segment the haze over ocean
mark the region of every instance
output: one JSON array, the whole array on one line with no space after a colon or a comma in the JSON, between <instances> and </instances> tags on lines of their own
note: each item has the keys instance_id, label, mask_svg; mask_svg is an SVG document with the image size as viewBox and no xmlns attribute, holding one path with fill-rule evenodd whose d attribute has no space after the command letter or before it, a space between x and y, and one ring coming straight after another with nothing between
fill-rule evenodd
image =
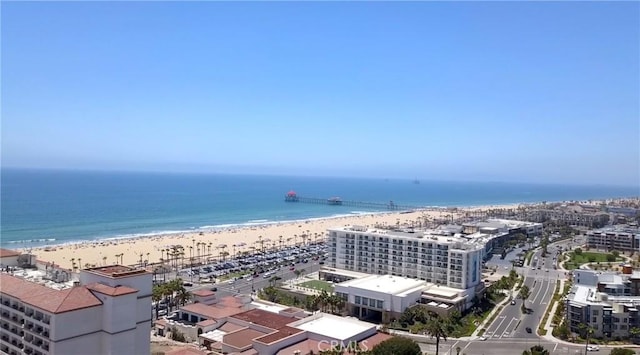
<instances>
[{"instance_id":1,"label":"haze over ocean","mask_svg":"<svg viewBox=\"0 0 640 355\"><path fill-rule=\"evenodd\" d=\"M595 199L638 196L638 187L545 185L539 184L425 181L415 185L411 180L245 175L183 174L159 173L2 169L1 192L1 246L11 248L18 248L115 237L197 230L251 223L263 223L318 218L362 212L346 206L331 206L284 202L284 194L293 188L300 196L326 198L336 196L349 200L402 204L416 206L472 206L476 205Z\"/></svg>"}]
</instances>

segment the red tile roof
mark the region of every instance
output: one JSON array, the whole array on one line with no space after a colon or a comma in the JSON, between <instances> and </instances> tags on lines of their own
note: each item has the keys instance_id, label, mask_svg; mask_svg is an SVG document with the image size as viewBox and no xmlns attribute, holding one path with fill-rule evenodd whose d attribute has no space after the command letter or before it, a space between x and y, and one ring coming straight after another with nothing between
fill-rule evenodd
<instances>
[{"instance_id":1,"label":"red tile roof","mask_svg":"<svg viewBox=\"0 0 640 355\"><path fill-rule=\"evenodd\" d=\"M165 355L206 355L209 353L194 348L188 347L182 347L184 348L180 348L164 352Z\"/></svg>"},{"instance_id":2,"label":"red tile roof","mask_svg":"<svg viewBox=\"0 0 640 355\"><path fill-rule=\"evenodd\" d=\"M215 295L214 291L203 289L200 290L192 291L191 293L196 296L205 297Z\"/></svg>"},{"instance_id":3,"label":"red tile roof","mask_svg":"<svg viewBox=\"0 0 640 355\"><path fill-rule=\"evenodd\" d=\"M248 328L244 329L240 330L227 334L223 336L223 343L238 349L241 350L246 347L252 344L253 339L260 337L267 333L256 330Z\"/></svg>"},{"instance_id":4,"label":"red tile roof","mask_svg":"<svg viewBox=\"0 0 640 355\"><path fill-rule=\"evenodd\" d=\"M322 351L330 350L331 346L330 342L323 342L316 340L308 339L303 341L293 344L278 351L275 355L294 355L314 353L319 353Z\"/></svg>"},{"instance_id":5,"label":"red tile roof","mask_svg":"<svg viewBox=\"0 0 640 355\"><path fill-rule=\"evenodd\" d=\"M369 337L358 342L360 349L366 349L371 350L372 348L380 343L393 337L394 336L384 333L379 332Z\"/></svg>"},{"instance_id":6,"label":"red tile roof","mask_svg":"<svg viewBox=\"0 0 640 355\"><path fill-rule=\"evenodd\" d=\"M246 327L239 325L228 322L227 322L219 328L218 329L227 333L230 333Z\"/></svg>"},{"instance_id":7,"label":"red tile roof","mask_svg":"<svg viewBox=\"0 0 640 355\"><path fill-rule=\"evenodd\" d=\"M110 277L114 278L125 277L147 273L149 273L144 269L138 269L126 266L120 265L112 265L108 266L104 266L92 268L84 269L84 271L96 273L101 275Z\"/></svg>"},{"instance_id":8,"label":"red tile roof","mask_svg":"<svg viewBox=\"0 0 640 355\"><path fill-rule=\"evenodd\" d=\"M268 334L262 337L256 339L256 340L266 344L270 344L272 343L288 337L292 335L297 334L303 332L303 330L286 326L281 328L276 332Z\"/></svg>"},{"instance_id":9,"label":"red tile roof","mask_svg":"<svg viewBox=\"0 0 640 355\"><path fill-rule=\"evenodd\" d=\"M231 317L232 318L252 323L266 327L276 330L280 329L284 327L288 324L293 322L297 320L296 318L284 316L259 309L253 309L248 311L236 314Z\"/></svg>"},{"instance_id":10,"label":"red tile roof","mask_svg":"<svg viewBox=\"0 0 640 355\"><path fill-rule=\"evenodd\" d=\"M139 292L137 290L131 287L123 286L119 286L113 287L106 285L98 283L94 283L92 284L86 285L87 288L93 291L107 295L112 296L118 296L130 294Z\"/></svg>"},{"instance_id":11,"label":"red tile roof","mask_svg":"<svg viewBox=\"0 0 640 355\"><path fill-rule=\"evenodd\" d=\"M197 323L198 326L204 327L216 324L217 322L216 320L212 319L208 319Z\"/></svg>"},{"instance_id":12,"label":"red tile roof","mask_svg":"<svg viewBox=\"0 0 640 355\"><path fill-rule=\"evenodd\" d=\"M21 255L21 252L8 249L0 248L0 258L8 257L17 256Z\"/></svg>"},{"instance_id":13,"label":"red tile roof","mask_svg":"<svg viewBox=\"0 0 640 355\"><path fill-rule=\"evenodd\" d=\"M68 289L60 290L56 290L3 273L0 277L1 292L18 299L25 303L51 313L61 313L91 307L103 305L101 301L86 288L82 286L73 287Z\"/></svg>"},{"instance_id":14,"label":"red tile roof","mask_svg":"<svg viewBox=\"0 0 640 355\"><path fill-rule=\"evenodd\" d=\"M202 303L194 303L181 307L181 311L200 315L205 318L210 319L216 319L216 320L234 315L235 314L243 312L243 310L239 308L227 307L219 307L206 305Z\"/></svg>"}]
</instances>

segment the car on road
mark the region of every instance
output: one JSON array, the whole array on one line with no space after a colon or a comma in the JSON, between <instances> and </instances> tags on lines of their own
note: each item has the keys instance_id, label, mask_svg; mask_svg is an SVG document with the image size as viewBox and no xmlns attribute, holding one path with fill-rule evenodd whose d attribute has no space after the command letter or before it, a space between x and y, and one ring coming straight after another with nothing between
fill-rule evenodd
<instances>
[{"instance_id":1,"label":"car on road","mask_svg":"<svg viewBox=\"0 0 640 355\"><path fill-rule=\"evenodd\" d=\"M587 347L587 351L598 351L600 350L599 346L595 345L590 345L588 346Z\"/></svg>"},{"instance_id":2,"label":"car on road","mask_svg":"<svg viewBox=\"0 0 640 355\"><path fill-rule=\"evenodd\" d=\"M295 270L295 266L294 268L293 266L288 269L292 271Z\"/></svg>"},{"instance_id":3,"label":"car on road","mask_svg":"<svg viewBox=\"0 0 640 355\"><path fill-rule=\"evenodd\" d=\"M516 301L515 300L511 300L511 305L515 305L516 303Z\"/></svg>"},{"instance_id":4,"label":"car on road","mask_svg":"<svg viewBox=\"0 0 640 355\"><path fill-rule=\"evenodd\" d=\"M526 327L526 329L525 329L527 333L532 333L532 329L530 327Z\"/></svg>"},{"instance_id":5,"label":"car on road","mask_svg":"<svg viewBox=\"0 0 640 355\"><path fill-rule=\"evenodd\" d=\"M487 339L487 337L486 336L482 336L477 339L480 341L486 341Z\"/></svg>"},{"instance_id":6,"label":"car on road","mask_svg":"<svg viewBox=\"0 0 640 355\"><path fill-rule=\"evenodd\" d=\"M210 290L214 292L217 292L218 290L218 288L216 287L212 287Z\"/></svg>"}]
</instances>

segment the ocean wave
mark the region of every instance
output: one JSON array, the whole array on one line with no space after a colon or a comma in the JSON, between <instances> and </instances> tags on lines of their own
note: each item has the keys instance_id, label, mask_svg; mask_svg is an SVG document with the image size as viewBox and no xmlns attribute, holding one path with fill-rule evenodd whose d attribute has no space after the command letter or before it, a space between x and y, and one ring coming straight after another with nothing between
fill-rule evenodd
<instances>
[{"instance_id":1,"label":"ocean wave","mask_svg":"<svg viewBox=\"0 0 640 355\"><path fill-rule=\"evenodd\" d=\"M56 239L54 238L44 238L43 239L39 239L19 240L7 241L4 243L11 244L17 244L32 243L36 243L49 242L56 241Z\"/></svg>"}]
</instances>

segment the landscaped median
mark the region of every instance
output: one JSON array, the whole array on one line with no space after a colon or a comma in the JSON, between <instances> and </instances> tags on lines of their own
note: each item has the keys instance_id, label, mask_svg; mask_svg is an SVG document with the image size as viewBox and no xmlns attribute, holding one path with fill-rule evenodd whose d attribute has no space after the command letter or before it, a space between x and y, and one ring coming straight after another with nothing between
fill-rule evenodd
<instances>
[{"instance_id":1,"label":"landscaped median","mask_svg":"<svg viewBox=\"0 0 640 355\"><path fill-rule=\"evenodd\" d=\"M550 302L549 303L542 320L538 326L538 335L539 335L543 336L547 334L547 329L546 331L545 326L550 315L552 309L555 303L559 300L560 300L560 288L561 282L558 280L556 284L553 296Z\"/></svg>"}]
</instances>

